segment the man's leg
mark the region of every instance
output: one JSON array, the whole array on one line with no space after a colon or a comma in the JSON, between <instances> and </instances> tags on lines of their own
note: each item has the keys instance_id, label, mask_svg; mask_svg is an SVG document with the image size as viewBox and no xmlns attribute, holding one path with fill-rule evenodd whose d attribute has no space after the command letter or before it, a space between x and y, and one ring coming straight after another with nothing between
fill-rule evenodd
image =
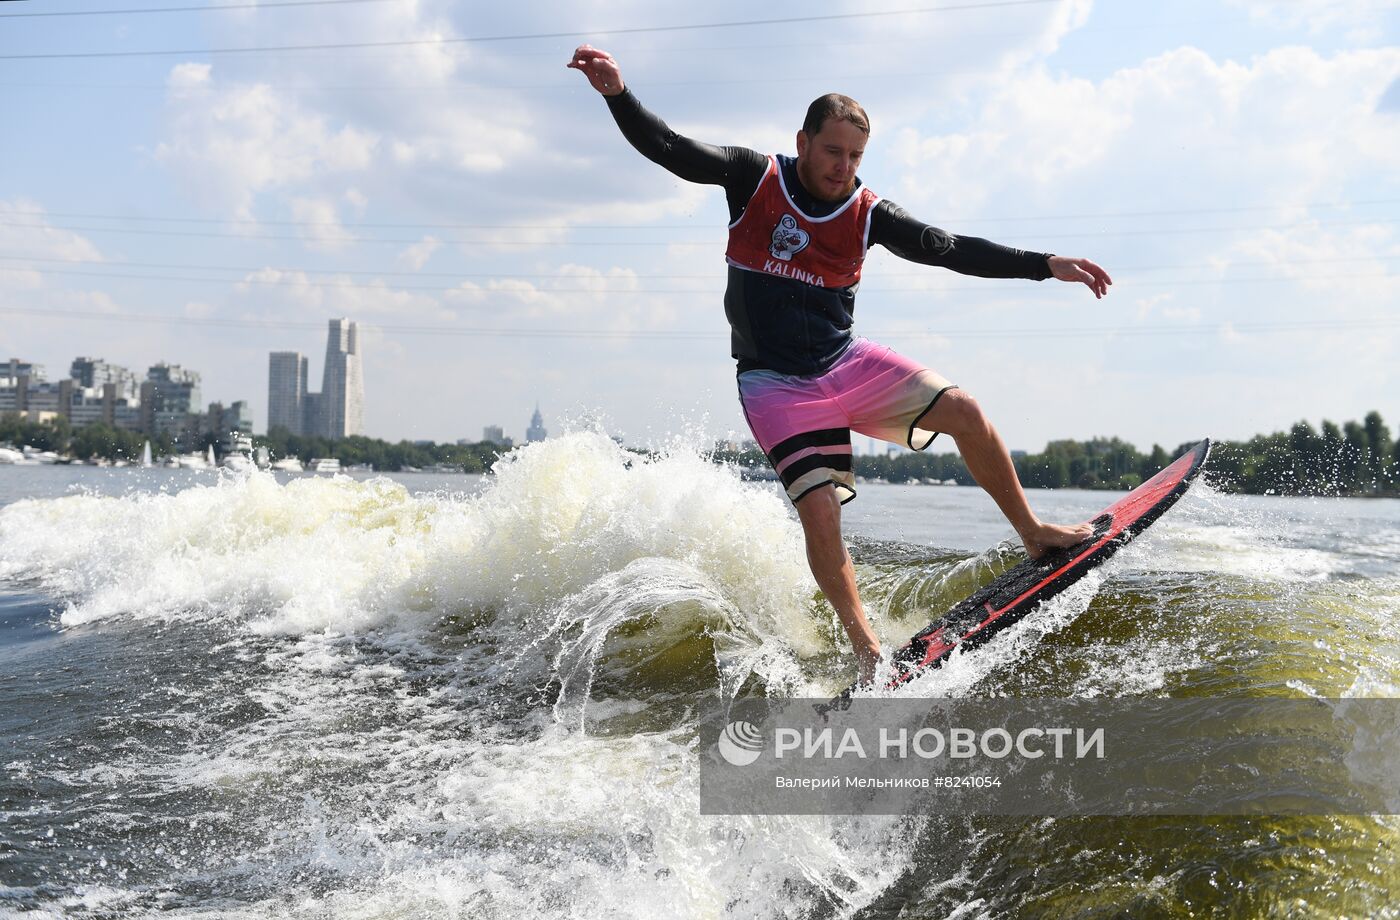
<instances>
[{"instance_id":1,"label":"man's leg","mask_svg":"<svg viewBox=\"0 0 1400 920\"><path fill-rule=\"evenodd\" d=\"M1040 521L1030 508L1007 449L1002 440L975 400L960 389L947 390L917 423L918 428L946 433L954 439L969 471L980 486L990 494L1019 535L1032 558L1038 558L1051 548L1075 545L1092 534L1092 527L1087 523L1074 526L1051 525Z\"/></svg>"},{"instance_id":2,"label":"man's leg","mask_svg":"<svg viewBox=\"0 0 1400 920\"><path fill-rule=\"evenodd\" d=\"M866 618L858 593L852 563L841 536L839 499L835 488L819 487L809 492L795 503L804 530L808 561L817 584L835 609L856 654L860 684L873 680L876 663L879 659L880 644Z\"/></svg>"}]
</instances>

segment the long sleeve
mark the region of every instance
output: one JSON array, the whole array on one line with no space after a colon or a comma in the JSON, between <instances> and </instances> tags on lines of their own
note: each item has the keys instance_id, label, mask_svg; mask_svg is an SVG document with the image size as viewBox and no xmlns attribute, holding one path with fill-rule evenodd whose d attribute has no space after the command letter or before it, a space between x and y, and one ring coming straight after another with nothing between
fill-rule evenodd
<instances>
[{"instance_id":1,"label":"long sleeve","mask_svg":"<svg viewBox=\"0 0 1400 920\"><path fill-rule=\"evenodd\" d=\"M670 129L663 120L645 108L628 88L621 93L605 98L609 109L625 138L644 156L686 181L721 186L725 189L732 217L741 211L767 167L767 157L749 148L712 145L686 137Z\"/></svg>"},{"instance_id":2,"label":"long sleeve","mask_svg":"<svg viewBox=\"0 0 1400 920\"><path fill-rule=\"evenodd\" d=\"M918 263L942 267L964 274L989 278L1018 278L1043 281L1051 276L1047 253L1030 252L1005 246L977 237L957 236L917 220L893 202L882 200L876 207L871 219L870 245L880 244L901 258Z\"/></svg>"}]
</instances>

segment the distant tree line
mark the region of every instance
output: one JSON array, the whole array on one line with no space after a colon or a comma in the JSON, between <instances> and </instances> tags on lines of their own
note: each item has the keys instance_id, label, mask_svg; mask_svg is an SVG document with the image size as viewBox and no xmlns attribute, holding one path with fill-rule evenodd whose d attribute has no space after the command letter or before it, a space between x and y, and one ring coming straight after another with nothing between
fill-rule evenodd
<instances>
[{"instance_id":1,"label":"distant tree line","mask_svg":"<svg viewBox=\"0 0 1400 920\"><path fill-rule=\"evenodd\" d=\"M1349 421L1340 426L1324 419L1319 430L1300 420L1289 431L1215 443L1208 469L1209 480L1224 490L1255 494L1333 495L1400 495L1400 446L1377 410L1371 412L1361 422ZM1146 454L1118 438L1097 438L1087 441L1060 440L1049 442L1041 453L1014 455L1017 473L1027 487L1129 490L1151 476L1191 445L1185 444L1170 452L1155 444ZM385 472L445 465L470 473L487 472L503 450L489 441L464 445L401 441L395 443L358 436L333 441L315 436L296 436L276 427L266 435L254 438L254 445L266 447L273 459L296 456L305 463L314 458L335 457L344 465L366 464ZM52 451L81 460L95 458L139 460L147 436L97 423L74 430L63 417L36 424L16 414L0 414L0 442ZM899 483L921 480L954 481L963 486L975 483L958 454L903 453L855 458L859 476ZM767 461L759 451L714 453L712 459L767 470ZM178 451L168 435L150 439L156 458ZM201 444L178 449L202 451L216 440L211 434Z\"/></svg>"},{"instance_id":2,"label":"distant tree line","mask_svg":"<svg viewBox=\"0 0 1400 920\"><path fill-rule=\"evenodd\" d=\"M466 445L407 442L394 443L358 436L332 441L324 438L293 436L285 428L275 428L266 435L253 438L254 446L265 446L273 459L296 456L305 464L314 458L338 458L343 465L367 464L380 471L397 472L407 467L426 468L445 464L473 474L488 471L502 450L490 441ZM202 453L212 445L220 455L223 447L217 435L206 435L196 444L178 444L168 434L149 438L144 433L113 428L100 422L74 429L64 417L34 423L15 413L0 413L0 444L26 445L82 461L97 458L138 462L149 439L154 458L190 451Z\"/></svg>"},{"instance_id":3,"label":"distant tree line","mask_svg":"<svg viewBox=\"0 0 1400 920\"><path fill-rule=\"evenodd\" d=\"M305 464L314 458L336 458L344 465L370 465L377 471L396 472L410 466L420 469L442 465L450 466L468 473L482 473L488 470L504 449L491 442L482 442L465 445L402 441L395 443L359 436L331 440L317 436L298 436L281 427L275 427L266 435L253 438L255 446L265 446L273 459L296 456Z\"/></svg>"},{"instance_id":4,"label":"distant tree line","mask_svg":"<svg viewBox=\"0 0 1400 920\"><path fill-rule=\"evenodd\" d=\"M1324 420L1320 431L1301 420L1287 432L1258 435L1247 441L1215 442L1208 468L1208 480L1223 490L1254 494L1340 495L1395 495L1400 489L1400 442L1393 439L1379 412L1372 411L1360 422L1350 421L1341 426ZM1013 460L1019 477L1027 487L1130 490L1161 469L1192 445L1184 444L1169 452L1157 444L1146 454L1118 438L1097 438L1086 441L1060 440L1049 442L1041 453L1014 455ZM952 480L961 485L976 484L957 453L933 454L906 452L855 458L856 471L861 477L899 483L932 480ZM716 453L716 460L767 469L767 459L758 451Z\"/></svg>"},{"instance_id":5,"label":"distant tree line","mask_svg":"<svg viewBox=\"0 0 1400 920\"><path fill-rule=\"evenodd\" d=\"M203 440L196 446L180 448L169 434L151 438L143 433L112 427L100 422L74 429L68 419L60 416L42 423L32 422L17 413L0 413L0 442L21 446L29 446L82 460L93 458L120 459L137 461L141 458L145 442L150 439L154 456L193 450L203 451L207 445ZM210 435L210 444L218 438Z\"/></svg>"}]
</instances>

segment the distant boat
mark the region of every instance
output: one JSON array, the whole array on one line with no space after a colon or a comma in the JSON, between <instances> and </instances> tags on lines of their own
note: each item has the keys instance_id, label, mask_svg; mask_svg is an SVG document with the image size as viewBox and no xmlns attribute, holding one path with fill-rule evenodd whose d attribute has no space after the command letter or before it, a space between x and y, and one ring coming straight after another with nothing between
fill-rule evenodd
<instances>
[{"instance_id":1,"label":"distant boat","mask_svg":"<svg viewBox=\"0 0 1400 920\"><path fill-rule=\"evenodd\" d=\"M217 466L213 444L208 445L206 462L211 469Z\"/></svg>"},{"instance_id":2,"label":"distant boat","mask_svg":"<svg viewBox=\"0 0 1400 920\"><path fill-rule=\"evenodd\" d=\"M300 473L304 472L304 468L298 457L293 456L280 459L271 464L271 469L275 471Z\"/></svg>"},{"instance_id":3,"label":"distant boat","mask_svg":"<svg viewBox=\"0 0 1400 920\"><path fill-rule=\"evenodd\" d=\"M21 463L24 459L24 454L19 451L4 447L0 447L0 464L16 464Z\"/></svg>"},{"instance_id":4,"label":"distant boat","mask_svg":"<svg viewBox=\"0 0 1400 920\"><path fill-rule=\"evenodd\" d=\"M210 465L204 454L195 453L180 455L176 460L176 464L180 469L203 470L209 469Z\"/></svg>"},{"instance_id":5,"label":"distant boat","mask_svg":"<svg viewBox=\"0 0 1400 920\"><path fill-rule=\"evenodd\" d=\"M232 472L239 473L246 472L255 469L255 465L251 457L242 453L231 453L226 455L222 463L221 468Z\"/></svg>"},{"instance_id":6,"label":"distant boat","mask_svg":"<svg viewBox=\"0 0 1400 920\"><path fill-rule=\"evenodd\" d=\"M313 458L310 467L310 472L315 473L336 474L341 472L340 460L333 458Z\"/></svg>"},{"instance_id":7,"label":"distant boat","mask_svg":"<svg viewBox=\"0 0 1400 920\"><path fill-rule=\"evenodd\" d=\"M256 468L252 453L253 447L251 438L245 434L237 433L230 438L230 443L221 466L223 469L238 473L246 472ZM212 446L210 446L210 455L212 460Z\"/></svg>"},{"instance_id":8,"label":"distant boat","mask_svg":"<svg viewBox=\"0 0 1400 920\"><path fill-rule=\"evenodd\" d=\"M148 439L144 445L140 465L142 469L147 469L153 467L152 448Z\"/></svg>"},{"instance_id":9,"label":"distant boat","mask_svg":"<svg viewBox=\"0 0 1400 920\"><path fill-rule=\"evenodd\" d=\"M39 464L53 464L57 463L59 459L57 454L52 451L42 451L27 445L22 450L24 459Z\"/></svg>"}]
</instances>

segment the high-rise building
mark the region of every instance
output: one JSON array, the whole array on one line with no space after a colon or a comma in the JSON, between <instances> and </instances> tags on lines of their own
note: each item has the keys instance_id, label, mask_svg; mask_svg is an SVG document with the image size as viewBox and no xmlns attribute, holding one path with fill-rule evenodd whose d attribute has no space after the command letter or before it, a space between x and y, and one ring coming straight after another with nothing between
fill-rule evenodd
<instances>
[{"instance_id":1,"label":"high-rise building","mask_svg":"<svg viewBox=\"0 0 1400 920\"><path fill-rule=\"evenodd\" d=\"M144 428L149 434L156 435L169 432L177 437L191 428L191 416L201 414L200 376L198 372L162 362L149 367L146 380L141 387L141 403L144 416Z\"/></svg>"},{"instance_id":2,"label":"high-rise building","mask_svg":"<svg viewBox=\"0 0 1400 920\"><path fill-rule=\"evenodd\" d=\"M0 364L0 378L11 380L9 385L13 386L15 381L21 377L27 377L31 383L39 383L45 381L44 366L35 364L16 358L12 358L5 362Z\"/></svg>"},{"instance_id":3,"label":"high-rise building","mask_svg":"<svg viewBox=\"0 0 1400 920\"><path fill-rule=\"evenodd\" d=\"M268 414L268 431L277 426L284 428L294 435L304 435L316 428L308 428L306 414L308 375L308 358L297 352L271 352L269 362Z\"/></svg>"},{"instance_id":4,"label":"high-rise building","mask_svg":"<svg viewBox=\"0 0 1400 920\"><path fill-rule=\"evenodd\" d=\"M114 385L116 398L134 400L139 394L139 384L135 373L124 367L109 363L100 358L78 357L73 360L70 369L70 377L78 382L81 387L87 389L101 389L110 384Z\"/></svg>"},{"instance_id":5,"label":"high-rise building","mask_svg":"<svg viewBox=\"0 0 1400 920\"><path fill-rule=\"evenodd\" d=\"M547 431L544 427L541 413L537 402L530 424L527 430L526 435L526 443L532 443L538 441L544 441L547 437Z\"/></svg>"},{"instance_id":6,"label":"high-rise building","mask_svg":"<svg viewBox=\"0 0 1400 920\"><path fill-rule=\"evenodd\" d=\"M363 433L363 407L364 395L361 357L358 345L358 325L346 319L331 319L329 323L327 346L321 397L322 432L327 438L336 439Z\"/></svg>"},{"instance_id":7,"label":"high-rise building","mask_svg":"<svg viewBox=\"0 0 1400 920\"><path fill-rule=\"evenodd\" d=\"M364 387L357 323L344 319L332 319L329 324L322 390L318 393L309 391L308 359L298 352L271 352L269 359L269 428L282 426L295 435L313 435L334 439L363 434Z\"/></svg>"}]
</instances>

